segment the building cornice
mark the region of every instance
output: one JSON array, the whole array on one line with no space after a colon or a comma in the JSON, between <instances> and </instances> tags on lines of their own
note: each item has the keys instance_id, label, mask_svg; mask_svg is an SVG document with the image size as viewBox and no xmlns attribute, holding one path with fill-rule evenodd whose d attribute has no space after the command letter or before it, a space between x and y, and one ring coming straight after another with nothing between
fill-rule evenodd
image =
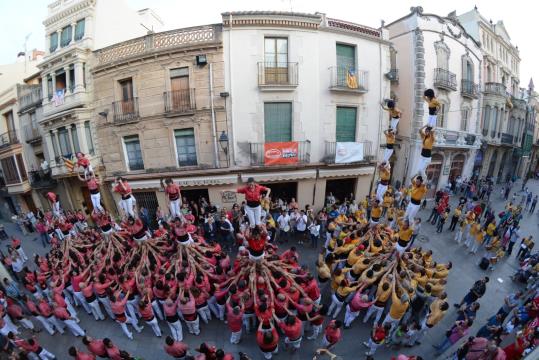
<instances>
[{"instance_id":1,"label":"building cornice","mask_svg":"<svg viewBox=\"0 0 539 360\"><path fill-rule=\"evenodd\" d=\"M84 9L95 5L96 0L84 0L78 2L75 4L63 10L62 10L47 18L43 21L43 25L47 27L57 22L61 21L65 18L78 12L84 10Z\"/></svg>"}]
</instances>

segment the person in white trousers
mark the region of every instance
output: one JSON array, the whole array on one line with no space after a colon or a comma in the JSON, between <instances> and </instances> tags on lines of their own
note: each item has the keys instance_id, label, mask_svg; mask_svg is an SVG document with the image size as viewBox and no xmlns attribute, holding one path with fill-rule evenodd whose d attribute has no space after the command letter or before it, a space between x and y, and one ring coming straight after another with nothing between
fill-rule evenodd
<instances>
[{"instance_id":1,"label":"person in white trousers","mask_svg":"<svg viewBox=\"0 0 539 360\"><path fill-rule=\"evenodd\" d=\"M389 162L390 159L394 151L395 137L395 133L393 129L389 128L389 129L384 131L384 133L386 137L386 147L384 151L383 162Z\"/></svg>"},{"instance_id":2,"label":"person in white trousers","mask_svg":"<svg viewBox=\"0 0 539 360\"><path fill-rule=\"evenodd\" d=\"M400 118L402 114L401 110L397 108L394 100L388 99L390 100L386 100L385 104L381 102L381 107L385 110L389 112L390 118L390 129L396 131Z\"/></svg>"},{"instance_id":3,"label":"person in white trousers","mask_svg":"<svg viewBox=\"0 0 539 360\"><path fill-rule=\"evenodd\" d=\"M58 322L63 322L72 333L76 337L80 336L84 336L85 334L84 330L78 325L74 318L72 318L67 309L58 305L57 303L53 302L53 308L54 308L53 312Z\"/></svg>"},{"instance_id":4,"label":"person in white trousers","mask_svg":"<svg viewBox=\"0 0 539 360\"><path fill-rule=\"evenodd\" d=\"M85 182L89 191L92 204L94 209L102 213L105 211L101 204L101 197L99 189L99 181L93 172L91 172L83 178L80 173L76 173L80 181Z\"/></svg>"},{"instance_id":5,"label":"person in white trousers","mask_svg":"<svg viewBox=\"0 0 539 360\"><path fill-rule=\"evenodd\" d=\"M91 312L94 317L96 321L102 320L106 319L102 312L97 297L94 293L92 283L88 284L81 282L80 285L81 291L85 298L86 302L90 308Z\"/></svg>"},{"instance_id":6,"label":"person in white trousers","mask_svg":"<svg viewBox=\"0 0 539 360\"><path fill-rule=\"evenodd\" d=\"M410 224L414 222L416 215L420 208L421 202L423 198L427 191L427 187L423 182L423 177L418 175L412 178L411 191L410 198L410 202L407 207L405 213L404 218L407 219Z\"/></svg>"},{"instance_id":7,"label":"person in white trousers","mask_svg":"<svg viewBox=\"0 0 539 360\"><path fill-rule=\"evenodd\" d=\"M440 102L437 99L433 90L431 89L427 89L424 93L424 99L427 103L429 112L427 126L431 128L435 127L437 122L437 113L441 106Z\"/></svg>"},{"instance_id":8,"label":"person in white trousers","mask_svg":"<svg viewBox=\"0 0 539 360\"><path fill-rule=\"evenodd\" d=\"M114 192L120 193L121 199L119 203L120 207L123 211L125 218L130 216L134 218L135 216L134 208L135 204L134 196L132 194L131 188L126 179L119 176L116 180L116 184L114 188Z\"/></svg>"},{"instance_id":9,"label":"person in white trousers","mask_svg":"<svg viewBox=\"0 0 539 360\"><path fill-rule=\"evenodd\" d=\"M238 193L244 194L246 202L245 211L249 221L250 228L261 225L261 216L262 210L260 202L263 192L265 192L268 198L270 194L272 189L260 185L255 183L254 178L249 177L247 181L247 185L239 188L235 191Z\"/></svg>"},{"instance_id":10,"label":"person in white trousers","mask_svg":"<svg viewBox=\"0 0 539 360\"><path fill-rule=\"evenodd\" d=\"M139 310L141 317L152 329L154 333L157 337L162 337L162 333L152 307L151 303L149 303L149 293L147 296L140 300L139 305Z\"/></svg>"},{"instance_id":11,"label":"person in white trousers","mask_svg":"<svg viewBox=\"0 0 539 360\"><path fill-rule=\"evenodd\" d=\"M432 160L432 150L435 140L435 132L430 128L424 125L419 131L422 141L422 148L418 163L417 174L422 175L426 178L426 169L430 164Z\"/></svg>"},{"instance_id":12,"label":"person in white trousers","mask_svg":"<svg viewBox=\"0 0 539 360\"><path fill-rule=\"evenodd\" d=\"M181 199L182 199L181 194L181 190L179 185L175 184L171 178L167 178L163 183L163 179L160 179L161 186L164 190L168 202L168 206L170 211L170 215L172 219L179 218L183 218L182 214L180 210L182 204Z\"/></svg>"},{"instance_id":13,"label":"person in white trousers","mask_svg":"<svg viewBox=\"0 0 539 360\"><path fill-rule=\"evenodd\" d=\"M384 161L379 166L379 177L380 177L376 192L376 198L380 203L384 203L383 202L384 195L388 188L391 175L391 167L389 163Z\"/></svg>"}]
</instances>

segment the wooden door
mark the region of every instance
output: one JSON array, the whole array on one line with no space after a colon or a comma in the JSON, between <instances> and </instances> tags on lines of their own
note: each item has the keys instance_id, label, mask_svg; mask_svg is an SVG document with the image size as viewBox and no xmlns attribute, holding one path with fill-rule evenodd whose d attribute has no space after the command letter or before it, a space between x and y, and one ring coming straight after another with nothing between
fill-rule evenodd
<instances>
[{"instance_id":1,"label":"wooden door","mask_svg":"<svg viewBox=\"0 0 539 360\"><path fill-rule=\"evenodd\" d=\"M133 93L133 86L132 79L126 79L121 81L120 82L121 89L122 109L122 113L125 114L129 114L134 112Z\"/></svg>"},{"instance_id":2,"label":"wooden door","mask_svg":"<svg viewBox=\"0 0 539 360\"><path fill-rule=\"evenodd\" d=\"M188 74L175 77L171 78L171 101L172 109L176 111L184 109L188 109L190 107L189 78Z\"/></svg>"}]
</instances>

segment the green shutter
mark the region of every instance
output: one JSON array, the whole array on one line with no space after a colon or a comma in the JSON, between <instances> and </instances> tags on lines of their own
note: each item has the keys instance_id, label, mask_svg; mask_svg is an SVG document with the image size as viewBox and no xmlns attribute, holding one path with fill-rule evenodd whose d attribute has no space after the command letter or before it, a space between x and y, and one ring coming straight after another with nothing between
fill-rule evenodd
<instances>
[{"instance_id":1,"label":"green shutter","mask_svg":"<svg viewBox=\"0 0 539 360\"><path fill-rule=\"evenodd\" d=\"M337 107L336 118L337 118L336 125L336 142L355 142L356 138L356 129L357 109L350 107Z\"/></svg>"},{"instance_id":2,"label":"green shutter","mask_svg":"<svg viewBox=\"0 0 539 360\"><path fill-rule=\"evenodd\" d=\"M265 142L286 142L292 140L292 103L264 103L264 120Z\"/></svg>"},{"instance_id":3,"label":"green shutter","mask_svg":"<svg viewBox=\"0 0 539 360\"><path fill-rule=\"evenodd\" d=\"M353 46L341 44L336 44L336 48L337 64L338 67L355 68L355 47Z\"/></svg>"}]
</instances>

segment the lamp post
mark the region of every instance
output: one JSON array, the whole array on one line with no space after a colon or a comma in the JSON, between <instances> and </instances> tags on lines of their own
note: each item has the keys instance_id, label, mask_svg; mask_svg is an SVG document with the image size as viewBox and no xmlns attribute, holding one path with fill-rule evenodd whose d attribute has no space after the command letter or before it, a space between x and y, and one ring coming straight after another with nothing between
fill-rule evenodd
<instances>
[{"instance_id":1,"label":"lamp post","mask_svg":"<svg viewBox=\"0 0 539 360\"><path fill-rule=\"evenodd\" d=\"M227 168L229 165L228 151L229 141L227 133L224 132L226 131L222 131L219 137L219 143L222 149L225 154L227 162Z\"/></svg>"}]
</instances>

